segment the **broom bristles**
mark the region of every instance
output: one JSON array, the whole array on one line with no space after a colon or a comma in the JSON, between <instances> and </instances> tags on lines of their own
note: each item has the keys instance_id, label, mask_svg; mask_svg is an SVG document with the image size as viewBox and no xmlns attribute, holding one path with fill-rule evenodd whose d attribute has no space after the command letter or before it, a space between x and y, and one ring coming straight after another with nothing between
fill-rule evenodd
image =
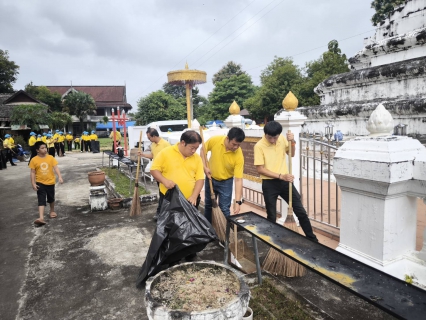
<instances>
[{"instance_id":1,"label":"broom bristles","mask_svg":"<svg viewBox=\"0 0 426 320\"><path fill-rule=\"evenodd\" d=\"M132 201L132 203L130 211L130 216L136 216L141 214L141 208L139 196L139 189L137 185L135 185L134 193Z\"/></svg>"},{"instance_id":2,"label":"broom bristles","mask_svg":"<svg viewBox=\"0 0 426 320\"><path fill-rule=\"evenodd\" d=\"M306 268L299 263L287 257L275 249L271 248L268 252L262 265L263 269L275 275L281 275L287 277L300 277L306 275ZM294 218L293 212L288 211L284 225L287 228L293 231L298 232L298 228Z\"/></svg>"},{"instance_id":3,"label":"broom bristles","mask_svg":"<svg viewBox=\"0 0 426 320\"><path fill-rule=\"evenodd\" d=\"M225 217L221 211L219 207L213 207L212 210L212 225L216 232L219 239L219 240L224 242L226 237L226 228L227 222Z\"/></svg>"}]
</instances>

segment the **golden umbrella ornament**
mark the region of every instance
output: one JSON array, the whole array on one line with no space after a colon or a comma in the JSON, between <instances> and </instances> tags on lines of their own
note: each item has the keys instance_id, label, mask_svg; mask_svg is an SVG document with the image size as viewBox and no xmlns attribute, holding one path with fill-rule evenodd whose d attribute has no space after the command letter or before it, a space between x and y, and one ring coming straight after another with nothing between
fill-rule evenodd
<instances>
[{"instance_id":1,"label":"golden umbrella ornament","mask_svg":"<svg viewBox=\"0 0 426 320\"><path fill-rule=\"evenodd\" d=\"M184 70L171 71L167 73L168 83L175 85L185 86L186 88L187 115L188 124L188 128L191 128L192 115L191 100L192 100L191 93L192 88L196 85L206 83L206 72L198 70L189 70L187 62Z\"/></svg>"}]
</instances>

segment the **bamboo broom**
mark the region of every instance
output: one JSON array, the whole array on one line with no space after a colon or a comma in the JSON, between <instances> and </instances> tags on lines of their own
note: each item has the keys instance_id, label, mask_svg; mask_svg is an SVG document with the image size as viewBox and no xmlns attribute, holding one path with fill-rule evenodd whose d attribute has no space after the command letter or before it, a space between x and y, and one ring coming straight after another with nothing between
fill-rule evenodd
<instances>
[{"instance_id":1,"label":"bamboo broom","mask_svg":"<svg viewBox=\"0 0 426 320\"><path fill-rule=\"evenodd\" d=\"M288 277L300 277L306 274L306 269L302 265L295 261L287 257L271 247L264 261L263 265L263 269L271 273L276 275L280 275ZM289 193L288 212L284 224L285 227L295 232L299 232L298 228L293 215L292 200L292 182L289 182ZM292 174L292 148L290 145L289 150L289 174ZM292 133L289 129L287 133Z\"/></svg>"},{"instance_id":2,"label":"bamboo broom","mask_svg":"<svg viewBox=\"0 0 426 320\"><path fill-rule=\"evenodd\" d=\"M139 183L138 185L139 179L139 175L141 158L140 151L141 153L142 135L142 130L140 133L139 144L137 170L135 180L135 185L131 208L130 211L130 216L136 216L141 214L141 208L139 196Z\"/></svg>"},{"instance_id":3,"label":"bamboo broom","mask_svg":"<svg viewBox=\"0 0 426 320\"><path fill-rule=\"evenodd\" d=\"M226 227L227 221L221 210L218 206L214 192L211 178L209 180L210 192L212 204L212 225L216 232L220 241L225 242L226 234ZM207 158L207 152L205 148L204 140L203 131L202 127L200 127L200 134L202 141L204 152L201 153L207 168L209 168L209 164Z\"/></svg>"}]
</instances>

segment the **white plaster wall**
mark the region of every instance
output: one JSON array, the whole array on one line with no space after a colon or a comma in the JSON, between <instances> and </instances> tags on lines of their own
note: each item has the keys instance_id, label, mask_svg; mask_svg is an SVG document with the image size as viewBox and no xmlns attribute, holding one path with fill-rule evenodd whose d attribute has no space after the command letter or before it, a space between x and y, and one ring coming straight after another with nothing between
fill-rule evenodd
<instances>
[{"instance_id":1,"label":"white plaster wall","mask_svg":"<svg viewBox=\"0 0 426 320\"><path fill-rule=\"evenodd\" d=\"M426 76L415 77L413 74L413 77L389 78L374 80L371 81L362 79L358 81L348 81L342 84L337 84L330 87L325 87L321 88L323 92L321 95L321 105L337 104L380 99L407 99L411 97L423 97L426 90Z\"/></svg>"},{"instance_id":2,"label":"white plaster wall","mask_svg":"<svg viewBox=\"0 0 426 320\"><path fill-rule=\"evenodd\" d=\"M426 25L425 11L426 5L426 0L411 0L406 3L402 11L396 11L391 15L389 19L386 19L384 24L377 28L375 35L370 39L374 41L379 41L384 39L389 38L389 34L398 35L404 34L409 32L415 29L423 27ZM393 21L393 23L389 22Z\"/></svg>"},{"instance_id":3,"label":"white plaster wall","mask_svg":"<svg viewBox=\"0 0 426 320\"><path fill-rule=\"evenodd\" d=\"M425 56L426 52L426 45L414 47L409 50L403 50L389 54L383 53L385 54L379 54L371 56L369 62L370 62L369 66L371 67L383 65L401 61L412 59L420 57ZM423 18L426 19L426 17Z\"/></svg>"},{"instance_id":4,"label":"white plaster wall","mask_svg":"<svg viewBox=\"0 0 426 320\"><path fill-rule=\"evenodd\" d=\"M337 118L327 118L317 119L309 118L305 121L304 130L306 130L310 133L324 133L324 129L327 123L333 124L335 133L338 128L346 137L365 136L369 135L366 125L368 121L369 115L364 117L348 116ZM426 134L426 112L423 114L407 116L402 116L392 113L391 112L395 125L402 123L408 125L407 130L407 134Z\"/></svg>"},{"instance_id":5,"label":"white plaster wall","mask_svg":"<svg viewBox=\"0 0 426 320\"><path fill-rule=\"evenodd\" d=\"M403 255L407 253L407 247L412 247L413 243L415 244L416 230L416 215L411 213L416 212L416 199L411 197L395 198L384 201L373 197L369 197L363 194L348 192L342 187L342 215L341 224L340 243L362 253L366 258L379 264L384 265L394 260L402 258Z\"/></svg>"}]
</instances>

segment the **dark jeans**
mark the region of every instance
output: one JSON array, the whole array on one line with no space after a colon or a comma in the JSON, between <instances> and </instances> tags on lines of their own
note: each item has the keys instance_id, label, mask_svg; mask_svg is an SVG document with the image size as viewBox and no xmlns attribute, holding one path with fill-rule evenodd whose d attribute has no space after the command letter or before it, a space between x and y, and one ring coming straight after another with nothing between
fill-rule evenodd
<instances>
[{"instance_id":1,"label":"dark jeans","mask_svg":"<svg viewBox=\"0 0 426 320\"><path fill-rule=\"evenodd\" d=\"M277 179L262 179L262 189L266 208L267 212L267 219L273 222L276 222L276 205L278 196L281 196L288 204L289 200L289 183L285 181ZM307 238L314 241L318 241L317 238L313 232L311 224L306 212L301 202L301 198L296 188L292 184L292 205L294 213L297 217L302 228Z\"/></svg>"},{"instance_id":2,"label":"dark jeans","mask_svg":"<svg viewBox=\"0 0 426 320\"><path fill-rule=\"evenodd\" d=\"M213 190L215 194L217 200L219 197L219 201L218 205L225 217L230 216L230 209L232 198L232 189L234 177L229 179L220 181L212 179ZM204 214L207 220L211 223L212 221L212 204L209 179L206 176L205 181L205 212Z\"/></svg>"}]
</instances>

